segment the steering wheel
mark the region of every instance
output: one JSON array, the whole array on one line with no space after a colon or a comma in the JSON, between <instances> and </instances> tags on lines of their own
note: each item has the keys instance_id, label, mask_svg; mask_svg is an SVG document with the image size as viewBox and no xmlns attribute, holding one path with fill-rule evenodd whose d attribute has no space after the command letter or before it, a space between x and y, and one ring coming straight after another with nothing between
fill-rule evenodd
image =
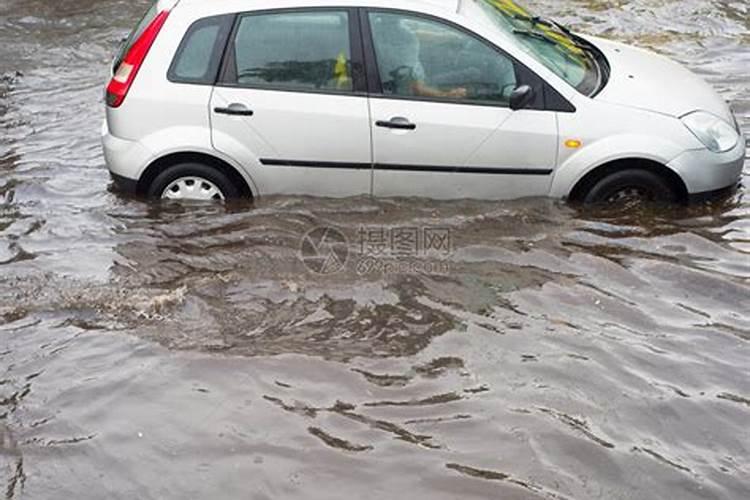
<instances>
[{"instance_id":1,"label":"steering wheel","mask_svg":"<svg viewBox=\"0 0 750 500\"><path fill-rule=\"evenodd\" d=\"M414 69L407 65L403 65L396 68L389 73L390 80L382 81L383 89L392 93L397 93L400 86L405 83L410 83L414 81Z\"/></svg>"}]
</instances>

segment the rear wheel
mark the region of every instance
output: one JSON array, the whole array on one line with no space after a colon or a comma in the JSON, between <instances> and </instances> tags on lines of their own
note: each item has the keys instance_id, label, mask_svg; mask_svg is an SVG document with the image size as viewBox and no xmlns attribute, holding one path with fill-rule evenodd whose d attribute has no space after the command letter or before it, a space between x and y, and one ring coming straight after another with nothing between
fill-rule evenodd
<instances>
[{"instance_id":1,"label":"rear wheel","mask_svg":"<svg viewBox=\"0 0 750 500\"><path fill-rule=\"evenodd\" d=\"M595 204L615 206L631 206L646 202L673 203L678 200L677 195L668 182L656 173L642 169L627 169L615 172L606 176L595 183L583 198L584 204Z\"/></svg>"},{"instance_id":2,"label":"rear wheel","mask_svg":"<svg viewBox=\"0 0 750 500\"><path fill-rule=\"evenodd\" d=\"M224 173L213 167L196 163L185 163L172 166L160 173L149 186L148 193L149 198L173 200L200 201L225 201L241 197L240 191Z\"/></svg>"}]
</instances>

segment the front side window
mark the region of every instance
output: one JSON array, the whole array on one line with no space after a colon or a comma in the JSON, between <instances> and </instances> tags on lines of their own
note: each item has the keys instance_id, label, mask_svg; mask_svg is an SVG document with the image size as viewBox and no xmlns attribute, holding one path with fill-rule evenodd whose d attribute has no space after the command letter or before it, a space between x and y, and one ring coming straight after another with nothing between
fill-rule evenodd
<instances>
[{"instance_id":1,"label":"front side window","mask_svg":"<svg viewBox=\"0 0 750 500\"><path fill-rule=\"evenodd\" d=\"M603 82L596 59L588 47L583 46L568 33L553 22L532 15L513 0L473 0L480 8L474 10L474 15L480 16L495 26L513 37L521 48L569 84L585 95L591 95L597 91Z\"/></svg>"},{"instance_id":2,"label":"front side window","mask_svg":"<svg viewBox=\"0 0 750 500\"><path fill-rule=\"evenodd\" d=\"M435 98L461 102L480 102L507 105L511 94L518 84L513 61L478 39L449 25L431 19L399 13L371 12L369 17L378 67L384 95Z\"/></svg>"},{"instance_id":3,"label":"front side window","mask_svg":"<svg viewBox=\"0 0 750 500\"><path fill-rule=\"evenodd\" d=\"M353 90L349 17L346 11L313 11L249 15L240 18L233 45L233 60L230 74L227 79L231 83L243 86L302 91L347 92Z\"/></svg>"}]
</instances>

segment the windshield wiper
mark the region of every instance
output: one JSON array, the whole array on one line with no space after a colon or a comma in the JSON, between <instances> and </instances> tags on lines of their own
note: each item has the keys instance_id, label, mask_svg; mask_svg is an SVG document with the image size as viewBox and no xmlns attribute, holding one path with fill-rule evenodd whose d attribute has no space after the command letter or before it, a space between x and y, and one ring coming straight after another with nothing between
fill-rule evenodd
<instances>
[{"instance_id":1,"label":"windshield wiper","mask_svg":"<svg viewBox=\"0 0 750 500\"><path fill-rule=\"evenodd\" d=\"M564 34L572 38L575 36L571 30L562 24L558 22L551 19L544 18L540 16L528 16L517 14L513 16L516 19L528 22L534 25L542 25L550 27L557 29Z\"/></svg>"},{"instance_id":2,"label":"windshield wiper","mask_svg":"<svg viewBox=\"0 0 750 500\"><path fill-rule=\"evenodd\" d=\"M563 34L570 38L574 45L578 48L585 51L589 51L593 48L591 44L584 39L574 33L564 25L554 20L545 18L538 16L533 16L531 17L517 14L513 16L516 19L524 21L529 23L533 26L541 25L556 29Z\"/></svg>"},{"instance_id":3,"label":"windshield wiper","mask_svg":"<svg viewBox=\"0 0 750 500\"><path fill-rule=\"evenodd\" d=\"M513 32L514 34L536 39L553 45L557 45L559 43L551 38L550 38L539 32L526 30L514 29Z\"/></svg>"}]
</instances>

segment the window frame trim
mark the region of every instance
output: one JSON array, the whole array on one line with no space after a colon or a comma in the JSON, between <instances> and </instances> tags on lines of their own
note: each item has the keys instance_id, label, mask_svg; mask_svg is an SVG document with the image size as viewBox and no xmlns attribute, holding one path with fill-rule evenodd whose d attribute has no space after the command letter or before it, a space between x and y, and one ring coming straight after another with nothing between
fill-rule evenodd
<instances>
[{"instance_id":1,"label":"window frame trim","mask_svg":"<svg viewBox=\"0 0 750 500\"><path fill-rule=\"evenodd\" d=\"M339 96L351 96L368 97L365 72L364 48L360 28L359 14L358 9L350 6L333 6L324 6L300 7L263 9L235 13L233 24L225 45L217 77L214 87L266 91ZM236 37L242 18L253 16L304 13L313 13L315 12L345 12L348 16L348 25L352 74L352 89L338 91L327 89L284 88L273 85L253 84L244 84L228 80L230 66L233 62Z\"/></svg>"}]
</instances>

